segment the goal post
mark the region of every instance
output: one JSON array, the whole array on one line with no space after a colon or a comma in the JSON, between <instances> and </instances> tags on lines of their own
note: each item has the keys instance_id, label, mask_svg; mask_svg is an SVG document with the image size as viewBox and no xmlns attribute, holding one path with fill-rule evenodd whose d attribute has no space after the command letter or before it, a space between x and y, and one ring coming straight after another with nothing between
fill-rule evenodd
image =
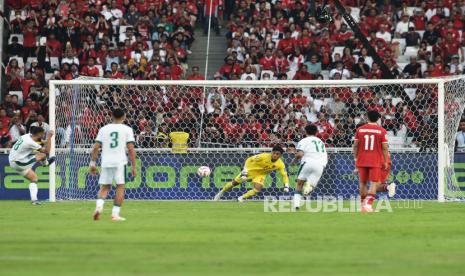
<instances>
[{"instance_id":1,"label":"goal post","mask_svg":"<svg viewBox=\"0 0 465 276\"><path fill-rule=\"evenodd\" d=\"M128 123L136 132L139 176L128 184L128 199L210 199L219 188L240 170L247 156L266 151L276 142L288 147L302 137L302 127L309 122L316 123L329 149L330 160L322 179L313 196L341 196L345 198L357 195L357 178L351 173L354 166L350 151L351 138L356 124L364 120L366 109L377 108L384 114L381 123L388 129L390 146L393 157L393 173L391 180L399 183L399 199L423 199L443 201L451 199L464 200L464 189L455 174L455 137L465 104L464 77L440 79L356 80L268 81L147 81L96 79L80 79L68 81L50 80L50 127L57 133L50 154L56 154L57 162L50 167L50 200L94 198L98 187L96 178L88 175L86 169L90 159L90 150L99 127L110 121L109 111L116 106L124 107L128 112ZM174 132L188 132L187 152L174 153L169 135ZM284 195L279 175L272 175L266 181L264 195ZM200 179L195 175L195 167L205 165L212 167L211 178ZM295 180L296 166L287 166L291 179ZM231 198L243 191L243 187L233 190ZM284 158L287 165L291 159L291 154L286 153Z\"/></svg>"}]
</instances>

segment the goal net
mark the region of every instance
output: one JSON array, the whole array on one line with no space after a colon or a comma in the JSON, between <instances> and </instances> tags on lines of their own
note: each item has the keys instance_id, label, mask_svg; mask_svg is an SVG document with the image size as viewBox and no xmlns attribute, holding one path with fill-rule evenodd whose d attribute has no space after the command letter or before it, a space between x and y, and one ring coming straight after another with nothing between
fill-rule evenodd
<instances>
[{"instance_id":1,"label":"goal net","mask_svg":"<svg viewBox=\"0 0 465 276\"><path fill-rule=\"evenodd\" d=\"M352 138L357 125L364 122L366 110L375 109L382 113L381 125L387 129L393 165L390 181L398 184L397 199L426 199L430 200L463 199L465 186L460 176L465 174L460 171L465 160L455 147L457 129L464 109L465 89L463 78L445 79L393 80L307 81L252 81L248 82L228 81L131 81L101 79L50 82L50 123L57 133L52 152L57 156L56 165L50 167L50 199L94 199L98 190L98 178L87 173L91 150L99 128L111 121L111 110L117 106L127 110L126 124L133 128L136 136L138 177L127 181L127 199L150 199L209 200L225 184L240 172L247 157L266 151L275 144L283 145L287 151L283 156L290 178L290 185L294 187L298 166L291 164L294 147L303 134L303 128L310 123L318 125L319 135L329 149L329 161L322 178L312 196L333 196L347 198L355 197L358 192L358 176L353 174L354 164L351 152ZM284 196L282 179L273 173L265 180L265 188L258 198L265 196ZM233 199L251 187L249 183L225 193L225 199ZM211 177L201 178L196 175L198 166L209 166L212 171Z\"/></svg>"}]
</instances>

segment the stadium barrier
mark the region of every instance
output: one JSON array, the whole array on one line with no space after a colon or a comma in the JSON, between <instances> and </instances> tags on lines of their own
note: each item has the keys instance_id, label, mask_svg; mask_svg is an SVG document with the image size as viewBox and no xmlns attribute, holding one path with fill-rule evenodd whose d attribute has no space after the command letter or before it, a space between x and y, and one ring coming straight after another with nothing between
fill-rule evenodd
<instances>
[{"instance_id":1,"label":"stadium barrier","mask_svg":"<svg viewBox=\"0 0 465 276\"><path fill-rule=\"evenodd\" d=\"M183 154L174 154L160 151L138 150L138 176L127 183L127 198L142 200L210 200L218 190L240 172L245 159L250 156L250 152L230 151L220 153L217 149L211 152L206 151ZM408 150L397 150L392 154L393 166L390 180L398 183L397 199L418 199L433 200L437 198L437 156L432 153L412 152ZM326 170L313 196L341 196L348 198L358 194L358 177L353 172L352 156L349 149L332 149L329 155L329 162ZM66 161L57 164L57 189L66 188L65 199L94 199L98 189L97 177L87 174L87 166L70 168L71 159ZM0 153L0 181L0 199L28 199L28 182L8 166L8 156ZM280 176L273 173L267 177L264 192L256 198L261 200L264 196L275 195L285 195L282 190L283 184ZM455 184L465 191L465 153L455 154ZM39 176L40 198L48 198L48 187L49 179L48 168L39 166L36 170ZM213 171L209 178L201 178L196 175L196 169L202 165L209 165ZM248 188L251 184L246 184L225 195L225 199L233 199ZM287 170L290 176L291 186L294 186L298 165L290 165ZM89 161L89 154L83 152L78 155L81 160ZM289 154L284 154L285 163L289 164L293 157ZM151 158L144 158L144 155L151 155ZM413 163L412 155L416 156ZM88 164L83 162L79 164Z\"/></svg>"}]
</instances>

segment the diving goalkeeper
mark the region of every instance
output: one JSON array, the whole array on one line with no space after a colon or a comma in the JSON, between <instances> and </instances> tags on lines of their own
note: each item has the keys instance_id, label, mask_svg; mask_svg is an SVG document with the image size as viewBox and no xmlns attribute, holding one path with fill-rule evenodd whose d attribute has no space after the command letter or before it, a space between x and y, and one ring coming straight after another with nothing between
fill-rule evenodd
<instances>
[{"instance_id":1,"label":"diving goalkeeper","mask_svg":"<svg viewBox=\"0 0 465 276\"><path fill-rule=\"evenodd\" d=\"M246 160L243 171L231 182L225 185L219 193L214 197L214 201L218 201L226 191L230 190L234 187L246 181L251 180L254 188L248 191L237 199L240 202L252 197L259 193L263 187L266 176L273 171L277 171L281 174L285 184L284 189L285 192L289 192L289 179L284 162L280 158L284 151L280 146L274 146L271 153L264 153L252 156Z\"/></svg>"}]
</instances>

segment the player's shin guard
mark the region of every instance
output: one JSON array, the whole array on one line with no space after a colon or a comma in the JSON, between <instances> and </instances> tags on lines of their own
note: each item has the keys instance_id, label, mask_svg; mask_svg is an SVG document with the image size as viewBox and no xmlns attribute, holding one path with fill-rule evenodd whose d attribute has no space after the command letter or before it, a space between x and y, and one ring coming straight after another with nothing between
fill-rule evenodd
<instances>
[{"instance_id":1,"label":"player's shin guard","mask_svg":"<svg viewBox=\"0 0 465 276\"><path fill-rule=\"evenodd\" d=\"M252 189L248 191L240 197L243 199L247 199L256 195L259 191L255 188Z\"/></svg>"},{"instance_id":2,"label":"player's shin guard","mask_svg":"<svg viewBox=\"0 0 465 276\"><path fill-rule=\"evenodd\" d=\"M38 192L38 188L36 183L30 183L29 185L29 189L30 193L31 201L36 201L38 200L37 196Z\"/></svg>"},{"instance_id":3,"label":"player's shin guard","mask_svg":"<svg viewBox=\"0 0 465 276\"><path fill-rule=\"evenodd\" d=\"M293 208L295 209L299 209L301 205L301 200L302 196L301 191L295 191L293 199Z\"/></svg>"},{"instance_id":4,"label":"player's shin guard","mask_svg":"<svg viewBox=\"0 0 465 276\"><path fill-rule=\"evenodd\" d=\"M114 204L112 211L112 217L119 217L120 209L122 207L115 205Z\"/></svg>"},{"instance_id":5,"label":"player's shin guard","mask_svg":"<svg viewBox=\"0 0 465 276\"><path fill-rule=\"evenodd\" d=\"M104 199L100 198L98 200L97 198L96 205L96 211L98 212L102 212L104 205L105 201L104 203Z\"/></svg>"}]
</instances>

